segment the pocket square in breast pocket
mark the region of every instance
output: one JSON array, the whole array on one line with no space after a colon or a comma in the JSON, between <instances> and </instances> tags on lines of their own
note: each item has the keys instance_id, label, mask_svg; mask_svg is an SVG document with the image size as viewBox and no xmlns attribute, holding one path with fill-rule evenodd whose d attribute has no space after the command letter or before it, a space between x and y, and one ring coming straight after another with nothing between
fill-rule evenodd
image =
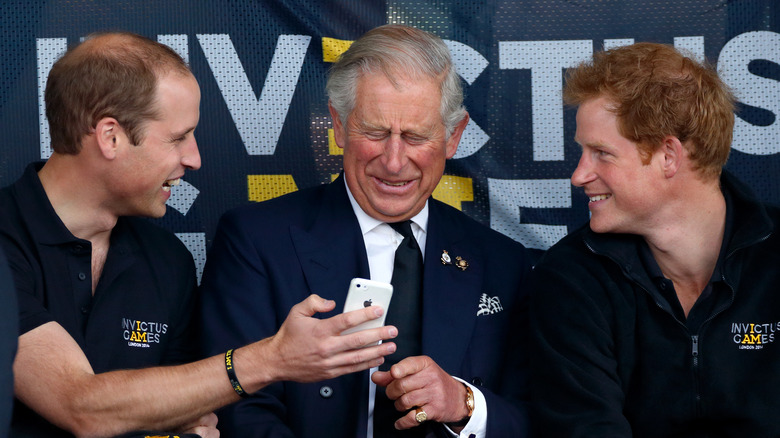
<instances>
[{"instance_id":1,"label":"pocket square in breast pocket","mask_svg":"<svg viewBox=\"0 0 780 438\"><path fill-rule=\"evenodd\" d=\"M477 316L494 314L499 312L503 310L500 300L498 296L493 297L489 297L487 294L483 293L480 298L478 306Z\"/></svg>"}]
</instances>

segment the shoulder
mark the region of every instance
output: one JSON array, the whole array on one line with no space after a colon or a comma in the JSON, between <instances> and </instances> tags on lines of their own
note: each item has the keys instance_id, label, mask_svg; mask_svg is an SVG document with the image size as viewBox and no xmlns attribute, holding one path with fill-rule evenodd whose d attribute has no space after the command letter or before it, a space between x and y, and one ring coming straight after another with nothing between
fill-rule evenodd
<instances>
[{"instance_id":1,"label":"shoulder","mask_svg":"<svg viewBox=\"0 0 780 438\"><path fill-rule=\"evenodd\" d=\"M472 218L465 213L453 207L435 199L431 199L430 204L431 211L430 220L436 222L435 226L440 227L445 233L455 233L460 235L460 237L465 237L482 246L504 248L517 251L525 250L525 247L520 243L499 232L494 230Z\"/></svg>"},{"instance_id":2,"label":"shoulder","mask_svg":"<svg viewBox=\"0 0 780 438\"><path fill-rule=\"evenodd\" d=\"M545 252L544 256L540 259L540 263L564 259L589 253L585 241L587 236L592 233L587 223L567 234Z\"/></svg>"},{"instance_id":3,"label":"shoulder","mask_svg":"<svg viewBox=\"0 0 780 438\"><path fill-rule=\"evenodd\" d=\"M12 194L11 187L5 187L0 192L0 211L3 211L0 215L0 233L12 234L16 234L15 230L19 230L24 228L25 221L15 196Z\"/></svg>"},{"instance_id":4,"label":"shoulder","mask_svg":"<svg viewBox=\"0 0 780 438\"><path fill-rule=\"evenodd\" d=\"M330 185L326 184L304 189L261 202L242 205L229 210L223 214L220 220L220 227L225 224L242 225L251 225L261 222L265 225L276 223L285 224L302 222L313 216L312 212L316 210L322 203Z\"/></svg>"},{"instance_id":5,"label":"shoulder","mask_svg":"<svg viewBox=\"0 0 780 438\"><path fill-rule=\"evenodd\" d=\"M549 281L553 278L559 278L566 281L581 281L587 278L592 278L603 274L599 274L605 267L607 259L596 254L587 247L586 240L594 234L586 224L568 234L543 253L535 265L531 276L537 280Z\"/></svg>"},{"instance_id":6,"label":"shoulder","mask_svg":"<svg viewBox=\"0 0 780 438\"><path fill-rule=\"evenodd\" d=\"M191 253L180 239L172 232L156 224L145 218L135 217L122 217L119 220L115 229L118 233L131 233L134 240L137 241L142 251L146 254L148 258L156 260L165 260L166 266L171 266L182 265L187 266L194 264Z\"/></svg>"},{"instance_id":7,"label":"shoulder","mask_svg":"<svg viewBox=\"0 0 780 438\"><path fill-rule=\"evenodd\" d=\"M0 223L5 225L19 220L21 216L20 204L19 199L16 195L15 185L20 183L17 182L16 184L4 187L0 191L0 211L3 211L0 215Z\"/></svg>"}]
</instances>

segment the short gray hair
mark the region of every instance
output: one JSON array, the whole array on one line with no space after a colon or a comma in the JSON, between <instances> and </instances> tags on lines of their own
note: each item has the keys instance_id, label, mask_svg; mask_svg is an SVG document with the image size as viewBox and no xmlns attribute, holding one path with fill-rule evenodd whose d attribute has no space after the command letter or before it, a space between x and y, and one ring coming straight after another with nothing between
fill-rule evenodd
<instances>
[{"instance_id":1,"label":"short gray hair","mask_svg":"<svg viewBox=\"0 0 780 438\"><path fill-rule=\"evenodd\" d=\"M433 78L441 78L441 101L440 112L448 138L454 130L456 126L467 114L463 104L463 93L460 80L454 67L448 47L439 37L412 27L400 25L385 25L370 30L353 43L347 51L343 53L330 69L326 89L331 104L345 126L348 116L354 108L356 100L357 81L363 75L379 71L396 86L399 77L414 78L426 77Z\"/></svg>"}]
</instances>

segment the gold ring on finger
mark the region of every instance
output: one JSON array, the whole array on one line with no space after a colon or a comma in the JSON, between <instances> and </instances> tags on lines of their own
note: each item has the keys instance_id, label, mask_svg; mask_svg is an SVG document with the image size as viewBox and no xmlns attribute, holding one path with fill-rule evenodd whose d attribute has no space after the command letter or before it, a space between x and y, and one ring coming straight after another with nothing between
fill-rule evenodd
<instances>
[{"instance_id":1,"label":"gold ring on finger","mask_svg":"<svg viewBox=\"0 0 780 438\"><path fill-rule=\"evenodd\" d=\"M415 420L420 424L426 421L427 421L427 413L420 407L419 407L415 409Z\"/></svg>"}]
</instances>

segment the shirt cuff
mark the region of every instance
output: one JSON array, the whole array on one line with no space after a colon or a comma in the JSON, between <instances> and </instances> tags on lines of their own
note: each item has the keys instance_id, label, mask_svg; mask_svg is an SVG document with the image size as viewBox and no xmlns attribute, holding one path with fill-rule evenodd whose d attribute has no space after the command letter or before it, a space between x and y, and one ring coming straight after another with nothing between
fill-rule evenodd
<instances>
[{"instance_id":1,"label":"shirt cuff","mask_svg":"<svg viewBox=\"0 0 780 438\"><path fill-rule=\"evenodd\" d=\"M487 409L486 400L484 396L478 388L453 375L452 377L471 388L474 396L474 409L470 418L465 427L461 430L460 434L456 434L444 423L445 429L450 437L477 438L485 437L486 433L487 413Z\"/></svg>"}]
</instances>

